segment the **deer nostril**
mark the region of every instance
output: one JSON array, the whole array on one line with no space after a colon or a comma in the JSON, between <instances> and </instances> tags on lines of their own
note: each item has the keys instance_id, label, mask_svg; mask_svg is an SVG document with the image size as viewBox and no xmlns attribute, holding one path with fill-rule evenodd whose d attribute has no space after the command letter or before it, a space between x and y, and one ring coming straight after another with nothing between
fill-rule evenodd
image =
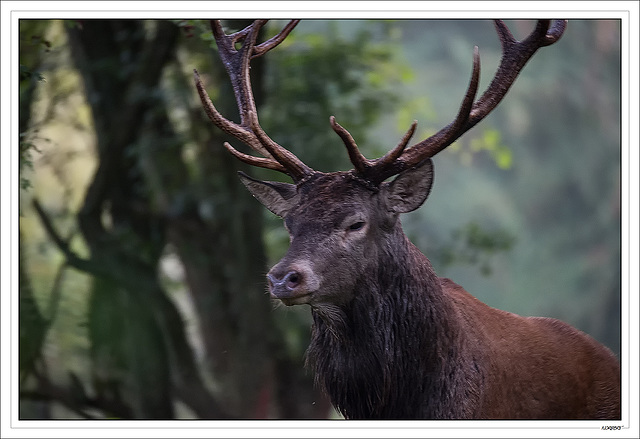
<instances>
[{"instance_id":1,"label":"deer nostril","mask_svg":"<svg viewBox=\"0 0 640 439\"><path fill-rule=\"evenodd\" d=\"M302 276L297 272L293 271L288 273L287 274L283 280L283 282L285 282L286 287L292 289L296 287L300 284Z\"/></svg>"},{"instance_id":2,"label":"deer nostril","mask_svg":"<svg viewBox=\"0 0 640 439\"><path fill-rule=\"evenodd\" d=\"M271 289L275 289L284 287L288 289L293 290L301 284L303 278L302 274L296 271L291 271L281 277L279 276L275 276L271 274L267 274L267 278Z\"/></svg>"}]
</instances>

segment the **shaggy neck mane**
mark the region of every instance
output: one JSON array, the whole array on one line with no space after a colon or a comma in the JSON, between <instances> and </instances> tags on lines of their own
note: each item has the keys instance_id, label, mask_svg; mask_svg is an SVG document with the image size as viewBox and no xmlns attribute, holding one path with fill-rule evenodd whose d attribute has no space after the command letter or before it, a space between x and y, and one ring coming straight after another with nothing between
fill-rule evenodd
<instances>
[{"instance_id":1,"label":"shaggy neck mane","mask_svg":"<svg viewBox=\"0 0 640 439\"><path fill-rule=\"evenodd\" d=\"M460 407L454 407L455 395L456 381L462 378L455 371L458 358L455 339L459 335L451 321L453 313L444 300L440 284L427 258L414 247L398 227L397 231L403 236L390 239L388 247L381 251L373 275L359 280L354 298L349 304L331 309L313 309L312 339L307 354L307 363L315 372L317 384L324 388L330 396L335 407L346 417L352 419L388 419L429 417L442 418L459 416Z\"/></svg>"}]
</instances>

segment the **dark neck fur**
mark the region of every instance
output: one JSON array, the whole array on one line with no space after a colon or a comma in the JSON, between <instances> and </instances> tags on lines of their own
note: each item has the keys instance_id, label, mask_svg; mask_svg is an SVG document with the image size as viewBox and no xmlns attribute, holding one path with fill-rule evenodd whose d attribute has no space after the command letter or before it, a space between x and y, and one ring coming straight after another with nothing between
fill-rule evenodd
<instances>
[{"instance_id":1,"label":"dark neck fur","mask_svg":"<svg viewBox=\"0 0 640 439\"><path fill-rule=\"evenodd\" d=\"M361 279L354 298L349 304L327 314L313 309L312 339L307 354L307 364L315 371L317 383L327 391L335 407L346 417L352 419L378 419L459 418L464 417L465 408L454 402L459 391L464 389L463 378L457 371L460 364L459 336L452 321L453 314L443 295L439 281L426 257L411 244L398 227L401 238L388 241L393 243L381 253L375 278Z\"/></svg>"}]
</instances>

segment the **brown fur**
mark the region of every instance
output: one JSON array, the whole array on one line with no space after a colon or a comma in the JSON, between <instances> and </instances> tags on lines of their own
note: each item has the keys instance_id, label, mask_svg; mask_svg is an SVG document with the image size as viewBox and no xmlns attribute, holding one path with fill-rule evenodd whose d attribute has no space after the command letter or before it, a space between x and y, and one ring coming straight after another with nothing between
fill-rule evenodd
<instances>
[{"instance_id":1,"label":"brown fur","mask_svg":"<svg viewBox=\"0 0 640 439\"><path fill-rule=\"evenodd\" d=\"M484 366L482 371L484 382L476 418L499 419L620 419L620 371L618 361L611 351L598 343L589 336L558 320L539 317L524 317L489 307L472 296L461 287L448 279L441 279L442 291L454 304L456 319L464 329L467 346Z\"/></svg>"}]
</instances>

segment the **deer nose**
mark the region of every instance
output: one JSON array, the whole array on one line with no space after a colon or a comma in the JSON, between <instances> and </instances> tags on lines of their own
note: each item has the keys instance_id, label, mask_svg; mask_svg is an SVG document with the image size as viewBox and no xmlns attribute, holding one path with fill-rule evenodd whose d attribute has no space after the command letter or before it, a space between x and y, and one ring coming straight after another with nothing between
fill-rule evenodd
<instances>
[{"instance_id":1,"label":"deer nose","mask_svg":"<svg viewBox=\"0 0 640 439\"><path fill-rule=\"evenodd\" d=\"M319 289L319 280L309 263L303 260L299 260L293 263L286 262L278 264L271 269L267 275L270 295L273 298L282 300L285 305L290 305L304 303Z\"/></svg>"},{"instance_id":2,"label":"deer nose","mask_svg":"<svg viewBox=\"0 0 640 439\"><path fill-rule=\"evenodd\" d=\"M288 272L283 276L279 276L269 273L267 276L269 283L269 287L271 292L278 297L282 295L288 295L302 283L303 275L297 271L293 270Z\"/></svg>"}]
</instances>

